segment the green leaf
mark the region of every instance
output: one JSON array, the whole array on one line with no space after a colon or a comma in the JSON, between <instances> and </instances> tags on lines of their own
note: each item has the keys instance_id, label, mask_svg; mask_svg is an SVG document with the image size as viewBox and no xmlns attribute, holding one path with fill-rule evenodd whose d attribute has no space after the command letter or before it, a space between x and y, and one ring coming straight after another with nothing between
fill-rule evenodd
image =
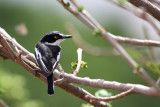
<instances>
[{"instance_id":1,"label":"green leaf","mask_svg":"<svg viewBox=\"0 0 160 107\"><path fill-rule=\"evenodd\" d=\"M95 96L98 97L107 97L112 96L112 93L108 92L107 90L101 89L97 91L96 90ZM82 107L94 107L88 103L86 104L83 103L81 106ZM112 101L108 101L107 104L110 106L108 107L113 107L111 104Z\"/></svg>"},{"instance_id":2,"label":"green leaf","mask_svg":"<svg viewBox=\"0 0 160 107\"><path fill-rule=\"evenodd\" d=\"M91 33L95 36L100 36L102 33L103 32L99 29L94 29L93 33Z\"/></svg>"},{"instance_id":3,"label":"green leaf","mask_svg":"<svg viewBox=\"0 0 160 107\"><path fill-rule=\"evenodd\" d=\"M107 90L101 89L99 90L95 93L96 98L97 97L107 97L112 96L112 93L108 92Z\"/></svg>"},{"instance_id":4,"label":"green leaf","mask_svg":"<svg viewBox=\"0 0 160 107\"><path fill-rule=\"evenodd\" d=\"M71 67L72 69L76 69L78 61L74 61L76 62L71 62ZM88 68L87 63L87 62L82 61L81 68Z\"/></svg>"},{"instance_id":5,"label":"green leaf","mask_svg":"<svg viewBox=\"0 0 160 107\"><path fill-rule=\"evenodd\" d=\"M148 61L146 64L148 68L152 70L156 75L160 76L160 63L155 64L152 62Z\"/></svg>"},{"instance_id":6,"label":"green leaf","mask_svg":"<svg viewBox=\"0 0 160 107\"><path fill-rule=\"evenodd\" d=\"M118 0L118 4L121 5L122 5L129 0Z\"/></svg>"},{"instance_id":7,"label":"green leaf","mask_svg":"<svg viewBox=\"0 0 160 107\"><path fill-rule=\"evenodd\" d=\"M87 62L82 61L81 68L88 68L87 63Z\"/></svg>"},{"instance_id":8,"label":"green leaf","mask_svg":"<svg viewBox=\"0 0 160 107\"><path fill-rule=\"evenodd\" d=\"M92 105L88 103L86 104L83 103L81 106L82 107L94 107Z\"/></svg>"},{"instance_id":9,"label":"green leaf","mask_svg":"<svg viewBox=\"0 0 160 107\"><path fill-rule=\"evenodd\" d=\"M85 8L83 6L79 6L77 9L78 12L83 12L81 11Z\"/></svg>"},{"instance_id":10,"label":"green leaf","mask_svg":"<svg viewBox=\"0 0 160 107\"><path fill-rule=\"evenodd\" d=\"M71 67L72 69L76 69L77 65L77 62L79 61L74 61L76 62L71 62Z\"/></svg>"},{"instance_id":11,"label":"green leaf","mask_svg":"<svg viewBox=\"0 0 160 107\"><path fill-rule=\"evenodd\" d=\"M70 3L68 1L66 4L67 7L70 7Z\"/></svg>"},{"instance_id":12,"label":"green leaf","mask_svg":"<svg viewBox=\"0 0 160 107\"><path fill-rule=\"evenodd\" d=\"M142 66L143 65L139 64L135 67L136 70L140 70L138 69L142 68Z\"/></svg>"},{"instance_id":13,"label":"green leaf","mask_svg":"<svg viewBox=\"0 0 160 107\"><path fill-rule=\"evenodd\" d=\"M113 107L111 103L108 102L109 107Z\"/></svg>"},{"instance_id":14,"label":"green leaf","mask_svg":"<svg viewBox=\"0 0 160 107\"><path fill-rule=\"evenodd\" d=\"M112 93L108 92L107 90L101 89L99 90L95 93L96 98L97 97L107 97L112 96ZM111 106L109 107L112 107L111 103L113 102L111 101L106 102Z\"/></svg>"}]
</instances>

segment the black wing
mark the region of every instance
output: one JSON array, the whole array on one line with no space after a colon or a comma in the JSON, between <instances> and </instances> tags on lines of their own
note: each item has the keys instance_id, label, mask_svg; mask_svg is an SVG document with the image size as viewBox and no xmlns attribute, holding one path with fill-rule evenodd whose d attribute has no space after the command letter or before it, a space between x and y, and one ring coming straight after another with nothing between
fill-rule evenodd
<instances>
[{"instance_id":1,"label":"black wing","mask_svg":"<svg viewBox=\"0 0 160 107\"><path fill-rule=\"evenodd\" d=\"M58 63L60 58L60 47L58 46L48 46L50 45L46 46L45 44L40 44L39 42L36 46L35 51L35 55L37 62L37 63L40 68L44 73L47 77L52 73L57 66Z\"/></svg>"}]
</instances>

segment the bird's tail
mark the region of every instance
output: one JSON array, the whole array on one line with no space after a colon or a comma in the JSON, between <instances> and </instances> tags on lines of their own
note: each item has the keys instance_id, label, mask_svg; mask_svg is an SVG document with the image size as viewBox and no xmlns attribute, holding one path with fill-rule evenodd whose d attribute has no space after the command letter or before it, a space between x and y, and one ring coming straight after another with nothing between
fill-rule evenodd
<instances>
[{"instance_id":1,"label":"bird's tail","mask_svg":"<svg viewBox=\"0 0 160 107\"><path fill-rule=\"evenodd\" d=\"M53 72L51 75L47 77L48 89L48 93L49 95L53 95L54 93L54 89L53 76Z\"/></svg>"}]
</instances>

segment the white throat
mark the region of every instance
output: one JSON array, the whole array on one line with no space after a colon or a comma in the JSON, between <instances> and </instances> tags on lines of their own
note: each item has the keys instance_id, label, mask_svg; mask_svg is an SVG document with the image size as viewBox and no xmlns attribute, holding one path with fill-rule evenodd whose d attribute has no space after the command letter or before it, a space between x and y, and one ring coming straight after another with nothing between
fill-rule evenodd
<instances>
[{"instance_id":1,"label":"white throat","mask_svg":"<svg viewBox=\"0 0 160 107\"><path fill-rule=\"evenodd\" d=\"M63 39L59 39L54 42L52 43L45 42L46 45L58 45L63 41L65 40Z\"/></svg>"}]
</instances>

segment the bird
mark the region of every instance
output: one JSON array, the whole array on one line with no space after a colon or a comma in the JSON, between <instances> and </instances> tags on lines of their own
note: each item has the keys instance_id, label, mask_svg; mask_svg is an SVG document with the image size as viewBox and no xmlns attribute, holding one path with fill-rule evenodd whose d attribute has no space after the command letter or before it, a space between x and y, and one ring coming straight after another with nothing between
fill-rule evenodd
<instances>
[{"instance_id":1,"label":"bird","mask_svg":"<svg viewBox=\"0 0 160 107\"><path fill-rule=\"evenodd\" d=\"M68 38L72 38L72 36L70 35L65 35L62 33L58 31L51 31L49 32L41 38L39 42L36 44L35 49L35 53L34 53L37 64L43 73L47 78L48 89L48 93L49 95L53 95L54 93L54 84L53 73L57 66L59 62L61 54L61 47L59 45L62 41Z\"/></svg>"}]
</instances>

